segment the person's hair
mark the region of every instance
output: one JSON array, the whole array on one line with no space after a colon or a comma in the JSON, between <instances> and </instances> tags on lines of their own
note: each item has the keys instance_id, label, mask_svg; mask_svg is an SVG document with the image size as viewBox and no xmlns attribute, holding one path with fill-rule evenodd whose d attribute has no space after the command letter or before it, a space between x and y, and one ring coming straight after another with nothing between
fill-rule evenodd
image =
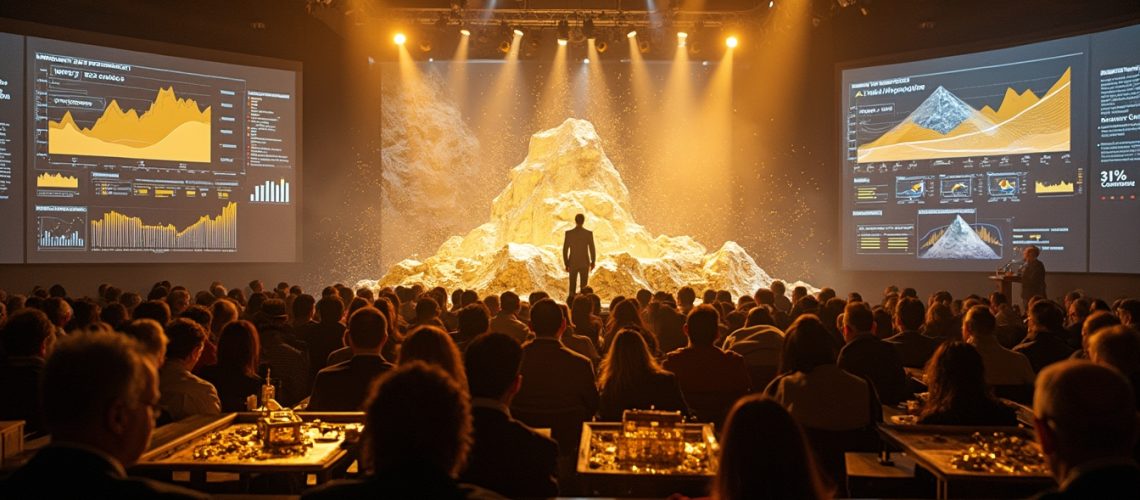
<instances>
[{"instance_id":1,"label":"person's hair","mask_svg":"<svg viewBox=\"0 0 1140 500\"><path fill-rule=\"evenodd\" d=\"M532 329L535 335L539 337L552 337L556 335L564 320L562 313L557 303L550 299L543 299L531 305L530 314L530 321Z\"/></svg>"},{"instance_id":2,"label":"person's hair","mask_svg":"<svg viewBox=\"0 0 1140 500\"><path fill-rule=\"evenodd\" d=\"M163 325L169 323L171 318L171 313L169 305L165 302L160 300L149 300L138 305L133 312L133 319L151 319Z\"/></svg>"},{"instance_id":3,"label":"person's hair","mask_svg":"<svg viewBox=\"0 0 1140 500\"><path fill-rule=\"evenodd\" d=\"M693 305L696 299L696 293L694 289L690 286L684 286L678 290L677 294L677 298L680 304L683 305L689 306Z\"/></svg>"},{"instance_id":4,"label":"person's hair","mask_svg":"<svg viewBox=\"0 0 1140 500\"><path fill-rule=\"evenodd\" d=\"M580 225L584 224L585 218L584 214L579 213L575 215L575 224Z\"/></svg>"},{"instance_id":5,"label":"person's hair","mask_svg":"<svg viewBox=\"0 0 1140 500\"><path fill-rule=\"evenodd\" d=\"M786 287L785 283L779 280L774 280L769 284L769 289L776 295L784 295L786 292Z\"/></svg>"},{"instance_id":6,"label":"person's hair","mask_svg":"<svg viewBox=\"0 0 1140 500\"><path fill-rule=\"evenodd\" d=\"M304 294L299 294L293 301L291 309L295 319L306 318L310 318L315 309L315 299L312 295Z\"/></svg>"},{"instance_id":7,"label":"person's hair","mask_svg":"<svg viewBox=\"0 0 1140 500\"><path fill-rule=\"evenodd\" d=\"M234 288L229 290L226 294L226 296L242 307L246 306L247 302L245 294L243 290L239 288Z\"/></svg>"},{"instance_id":8,"label":"person's hair","mask_svg":"<svg viewBox=\"0 0 1140 500\"><path fill-rule=\"evenodd\" d=\"M829 498L831 493L825 486L825 482L817 466L803 429L782 405L767 396L757 394L744 397L737 401L729 413L722 432L719 469L711 487L711 499L716 500L781 499L818 499Z\"/></svg>"},{"instance_id":9,"label":"person's hair","mask_svg":"<svg viewBox=\"0 0 1140 500\"><path fill-rule=\"evenodd\" d=\"M217 351L217 362L219 367L231 369L240 370L248 376L256 376L259 362L260 341L258 332L254 324L245 320L238 320L228 323L223 327L219 336Z\"/></svg>"},{"instance_id":10,"label":"person's hair","mask_svg":"<svg viewBox=\"0 0 1140 500\"><path fill-rule=\"evenodd\" d=\"M920 329L924 323L926 311L925 305L918 299L911 297L905 297L899 300L895 308L895 316L896 320L902 328L912 331L916 331Z\"/></svg>"},{"instance_id":11,"label":"person's hair","mask_svg":"<svg viewBox=\"0 0 1140 500\"><path fill-rule=\"evenodd\" d=\"M55 298L64 298L68 296L66 289L60 284L54 284L50 286L48 292L50 297Z\"/></svg>"},{"instance_id":12,"label":"person's hair","mask_svg":"<svg viewBox=\"0 0 1140 500\"><path fill-rule=\"evenodd\" d=\"M874 332L876 336L882 339L885 339L891 336L895 333L893 329L893 317L886 309L880 306L876 306L872 308L872 312L874 319Z\"/></svg>"},{"instance_id":13,"label":"person's hair","mask_svg":"<svg viewBox=\"0 0 1140 500\"><path fill-rule=\"evenodd\" d=\"M187 359L194 351L202 346L207 337L205 329L197 323L191 320L179 317L166 326L165 330L168 340L166 357L181 360Z\"/></svg>"},{"instance_id":14,"label":"person's hair","mask_svg":"<svg viewBox=\"0 0 1140 500\"><path fill-rule=\"evenodd\" d=\"M844 307L843 318L844 326L853 330L859 333L871 332L874 325L874 317L870 308L864 302L850 302Z\"/></svg>"},{"instance_id":15,"label":"person's hair","mask_svg":"<svg viewBox=\"0 0 1140 500\"><path fill-rule=\"evenodd\" d=\"M464 290L461 288L457 288L451 292L451 303L453 308L459 307L462 301L462 297ZM445 309L447 307L440 307ZM442 303L441 306L445 306Z\"/></svg>"},{"instance_id":16,"label":"person's hair","mask_svg":"<svg viewBox=\"0 0 1140 500\"><path fill-rule=\"evenodd\" d=\"M500 297L500 310L505 313L517 313L520 308L520 297L514 292L509 291L501 293Z\"/></svg>"},{"instance_id":17,"label":"person's hair","mask_svg":"<svg viewBox=\"0 0 1140 500\"><path fill-rule=\"evenodd\" d=\"M81 330L85 329L89 326L100 321L99 316L102 308L95 302L88 298L82 298L72 302L72 317L67 330Z\"/></svg>"},{"instance_id":18,"label":"person's hair","mask_svg":"<svg viewBox=\"0 0 1140 500\"><path fill-rule=\"evenodd\" d=\"M489 330L490 315L488 309L482 303L474 302L464 306L457 312L457 328L460 335L472 337L485 333Z\"/></svg>"},{"instance_id":19,"label":"person's hair","mask_svg":"<svg viewBox=\"0 0 1140 500\"><path fill-rule=\"evenodd\" d=\"M797 318L788 329L780 359L780 373L789 374L796 372L809 373L818 366L836 363L837 354L833 338L824 325L816 315L806 314Z\"/></svg>"},{"instance_id":20,"label":"person's hair","mask_svg":"<svg viewBox=\"0 0 1140 500\"><path fill-rule=\"evenodd\" d=\"M191 305L178 316L182 318L190 319L201 326L208 331L212 323L212 312L207 308L200 305Z\"/></svg>"},{"instance_id":21,"label":"person's hair","mask_svg":"<svg viewBox=\"0 0 1140 500\"><path fill-rule=\"evenodd\" d=\"M344 313L344 304L337 295L332 295L323 297L317 302L316 306L321 322L327 323L340 322Z\"/></svg>"},{"instance_id":22,"label":"person's hair","mask_svg":"<svg viewBox=\"0 0 1140 500\"><path fill-rule=\"evenodd\" d=\"M710 304L716 301L716 297L717 293L716 290L710 289L705 289L702 293L702 304Z\"/></svg>"},{"instance_id":23,"label":"person's hair","mask_svg":"<svg viewBox=\"0 0 1140 500\"><path fill-rule=\"evenodd\" d=\"M80 335L72 335L60 341L46 361L41 383L43 417L47 428L55 435L63 431L78 432L101 423L112 406L121 402L130 406L147 403L141 400L148 384L156 381L155 366L148 361L135 341L127 336L111 332L96 332Z\"/></svg>"},{"instance_id":24,"label":"person's hair","mask_svg":"<svg viewBox=\"0 0 1140 500\"><path fill-rule=\"evenodd\" d=\"M102 309L100 316L100 320L116 329L122 326L129 318L129 313L126 307L120 303L111 303Z\"/></svg>"},{"instance_id":25,"label":"person's hair","mask_svg":"<svg viewBox=\"0 0 1140 500\"><path fill-rule=\"evenodd\" d=\"M1061 306L1051 300L1044 299L1036 301L1030 308L1029 313L1029 319L1030 329L1039 329L1043 328L1052 331L1057 331L1063 329L1066 313Z\"/></svg>"},{"instance_id":26,"label":"person's hair","mask_svg":"<svg viewBox=\"0 0 1140 500\"><path fill-rule=\"evenodd\" d=\"M712 306L703 304L694 308L688 315L686 321L686 325L690 341L694 344L701 345L712 345L716 339L719 333L719 327L720 317L718 311Z\"/></svg>"},{"instance_id":27,"label":"person's hair","mask_svg":"<svg viewBox=\"0 0 1140 500\"><path fill-rule=\"evenodd\" d=\"M664 371L654 358L647 343L641 334L635 330L629 329L623 329L615 335L605 356L600 365L598 379L598 385L601 389L614 394L628 394L644 389L643 383L650 375Z\"/></svg>"},{"instance_id":28,"label":"person's hair","mask_svg":"<svg viewBox=\"0 0 1140 500\"><path fill-rule=\"evenodd\" d=\"M225 325L238 319L240 314L238 307L231 299L218 299L211 306L212 317L210 327L210 332L215 335L219 335Z\"/></svg>"},{"instance_id":29,"label":"person's hair","mask_svg":"<svg viewBox=\"0 0 1140 500\"><path fill-rule=\"evenodd\" d=\"M168 344L168 338L165 333L163 326L154 320L147 318L143 318L134 320L123 326L121 331L126 335L136 340L140 348L158 362L159 362L165 357Z\"/></svg>"},{"instance_id":30,"label":"person's hair","mask_svg":"<svg viewBox=\"0 0 1140 500\"><path fill-rule=\"evenodd\" d=\"M732 297L732 293L726 290L719 290L716 294L716 302L729 303L731 304L733 301Z\"/></svg>"},{"instance_id":31,"label":"person's hair","mask_svg":"<svg viewBox=\"0 0 1140 500\"><path fill-rule=\"evenodd\" d=\"M1082 324L1082 343L1087 342L1087 339L1102 328L1113 326L1121 324L1120 319L1115 315L1106 311L1094 311L1086 318Z\"/></svg>"},{"instance_id":32,"label":"person's hair","mask_svg":"<svg viewBox=\"0 0 1140 500\"><path fill-rule=\"evenodd\" d=\"M769 306L758 306L750 309L746 317L745 327L748 327L764 325L775 326L775 320Z\"/></svg>"},{"instance_id":33,"label":"person's hair","mask_svg":"<svg viewBox=\"0 0 1140 500\"><path fill-rule=\"evenodd\" d=\"M990 310L984 306L979 305L971 308L966 312L963 321L963 326L966 331L975 336L990 336L994 334L997 326L996 318Z\"/></svg>"},{"instance_id":34,"label":"person's hair","mask_svg":"<svg viewBox=\"0 0 1140 500\"><path fill-rule=\"evenodd\" d=\"M51 297L43 302L41 309L46 314L53 324L60 326L72 313L72 309L70 305L67 301L60 297Z\"/></svg>"},{"instance_id":35,"label":"person's hair","mask_svg":"<svg viewBox=\"0 0 1140 500\"><path fill-rule=\"evenodd\" d=\"M479 297L478 293L474 290L464 290L461 295L461 299L460 303L463 307L479 301Z\"/></svg>"},{"instance_id":36,"label":"person's hair","mask_svg":"<svg viewBox=\"0 0 1140 500\"><path fill-rule=\"evenodd\" d=\"M438 366L460 383L460 387L467 388L467 382L461 354L455 343L447 333L435 326L421 326L412 330L401 346L398 357L398 365L403 365L415 361L421 361Z\"/></svg>"},{"instance_id":37,"label":"person's hair","mask_svg":"<svg viewBox=\"0 0 1140 500\"><path fill-rule=\"evenodd\" d=\"M1 339L4 353L9 356L32 356L44 354L42 350L46 341L54 335L55 327L44 312L34 309L24 309L12 315L3 326Z\"/></svg>"},{"instance_id":38,"label":"person's hair","mask_svg":"<svg viewBox=\"0 0 1140 500\"><path fill-rule=\"evenodd\" d=\"M1026 248L1026 252L1027 252L1035 258L1039 257L1041 252L1040 248L1034 245L1032 245Z\"/></svg>"},{"instance_id":39,"label":"person's hair","mask_svg":"<svg viewBox=\"0 0 1140 500\"><path fill-rule=\"evenodd\" d=\"M458 473L465 465L467 454L473 442L472 425L468 397L463 386L438 367L417 361L399 367L385 374L372 386L364 406L366 410L366 426L365 430L366 456L375 470L382 471L404 464L429 464L450 475Z\"/></svg>"},{"instance_id":40,"label":"person's hair","mask_svg":"<svg viewBox=\"0 0 1140 500\"><path fill-rule=\"evenodd\" d=\"M435 299L425 295L416 301L415 310L415 316L417 320L424 320L432 318L438 315L440 308L440 304Z\"/></svg>"},{"instance_id":41,"label":"person's hair","mask_svg":"<svg viewBox=\"0 0 1140 500\"><path fill-rule=\"evenodd\" d=\"M528 295L528 303L532 306L539 301L543 299L550 298L549 294L541 290L536 291L532 292Z\"/></svg>"},{"instance_id":42,"label":"person's hair","mask_svg":"<svg viewBox=\"0 0 1140 500\"><path fill-rule=\"evenodd\" d=\"M194 303L198 305L209 307L216 299L215 295L209 291L203 290L196 293L194 297Z\"/></svg>"},{"instance_id":43,"label":"person's hair","mask_svg":"<svg viewBox=\"0 0 1140 500\"><path fill-rule=\"evenodd\" d=\"M1128 312L1130 319L1133 323L1140 323L1140 299L1129 298L1120 301L1114 308L1123 312Z\"/></svg>"},{"instance_id":44,"label":"person's hair","mask_svg":"<svg viewBox=\"0 0 1140 500\"><path fill-rule=\"evenodd\" d=\"M651 291L647 289L642 288L637 291L635 295L635 299L639 308L643 308L647 306L652 299L653 295Z\"/></svg>"},{"instance_id":45,"label":"person's hair","mask_svg":"<svg viewBox=\"0 0 1140 500\"><path fill-rule=\"evenodd\" d=\"M980 353L972 345L958 341L948 341L941 344L928 362L925 369L925 377L929 392L922 414L927 415L936 413L961 411L979 407L980 402L991 398L985 379L984 365Z\"/></svg>"},{"instance_id":46,"label":"person's hair","mask_svg":"<svg viewBox=\"0 0 1140 500\"><path fill-rule=\"evenodd\" d=\"M508 390L517 378L520 370L522 355L521 346L513 338L501 333L489 333L476 338L469 344L465 353L465 366L471 396L498 399Z\"/></svg>"},{"instance_id":47,"label":"person's hair","mask_svg":"<svg viewBox=\"0 0 1140 500\"><path fill-rule=\"evenodd\" d=\"M1088 340L1089 357L1096 363L1113 367L1133 381L1140 372L1140 332L1131 327L1122 325L1116 325L1103 328L1096 331Z\"/></svg>"},{"instance_id":48,"label":"person's hair","mask_svg":"<svg viewBox=\"0 0 1140 500\"><path fill-rule=\"evenodd\" d=\"M610 328L632 326L645 329L638 309L638 301L628 299L618 303L611 311L609 322L610 322Z\"/></svg>"},{"instance_id":49,"label":"person's hair","mask_svg":"<svg viewBox=\"0 0 1140 500\"><path fill-rule=\"evenodd\" d=\"M349 319L347 333L354 347L364 349L374 349L383 345L388 339L388 325L385 316L377 309L373 307L364 307L355 311Z\"/></svg>"},{"instance_id":50,"label":"person's hair","mask_svg":"<svg viewBox=\"0 0 1140 500\"><path fill-rule=\"evenodd\" d=\"M1137 430L1137 406L1131 385L1125 377L1114 369L1081 360L1065 360L1047 366L1038 374L1034 397L1034 412L1038 422L1049 426L1056 434L1059 455L1071 454L1075 451L1086 457L1110 456L1115 457L1126 457L1132 454Z\"/></svg>"}]
</instances>

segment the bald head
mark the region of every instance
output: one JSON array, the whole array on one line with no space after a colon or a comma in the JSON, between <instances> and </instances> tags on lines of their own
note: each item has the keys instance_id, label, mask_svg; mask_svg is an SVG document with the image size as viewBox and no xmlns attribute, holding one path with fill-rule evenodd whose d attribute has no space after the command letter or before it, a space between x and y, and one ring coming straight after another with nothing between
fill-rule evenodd
<instances>
[{"instance_id":1,"label":"bald head","mask_svg":"<svg viewBox=\"0 0 1140 500\"><path fill-rule=\"evenodd\" d=\"M1136 439L1137 424L1136 403L1130 383L1116 370L1086 361L1066 360L1046 367L1038 375L1034 400L1035 423L1042 449L1049 458L1056 477L1063 477L1068 470L1091 460L1130 456Z\"/></svg>"}]
</instances>

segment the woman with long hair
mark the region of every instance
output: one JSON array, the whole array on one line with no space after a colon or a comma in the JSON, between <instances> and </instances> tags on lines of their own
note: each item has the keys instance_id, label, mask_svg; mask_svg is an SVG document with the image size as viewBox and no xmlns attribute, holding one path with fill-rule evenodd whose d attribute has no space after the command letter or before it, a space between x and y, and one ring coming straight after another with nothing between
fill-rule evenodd
<instances>
[{"instance_id":1,"label":"woman with long hair","mask_svg":"<svg viewBox=\"0 0 1140 500\"><path fill-rule=\"evenodd\" d=\"M596 347L600 344L600 337L602 333L603 325L594 308L594 301L592 295L580 294L574 297L571 307L571 312L570 319L575 328L575 334L584 336L590 339Z\"/></svg>"},{"instance_id":2,"label":"woman with long hair","mask_svg":"<svg viewBox=\"0 0 1140 500\"><path fill-rule=\"evenodd\" d=\"M943 340L961 340L961 336L960 327L956 325L954 314L950 306L940 302L935 302L928 309L925 323L923 327L922 333L928 337Z\"/></svg>"},{"instance_id":3,"label":"woman with long hair","mask_svg":"<svg viewBox=\"0 0 1140 500\"><path fill-rule=\"evenodd\" d=\"M985 381L985 372L982 357L972 345L958 341L950 341L940 345L927 365L925 373L929 394L919 418L918 424L936 425L1017 426L1016 412L993 397Z\"/></svg>"},{"instance_id":4,"label":"woman with long hair","mask_svg":"<svg viewBox=\"0 0 1140 500\"><path fill-rule=\"evenodd\" d=\"M609 322L603 341L603 351L608 352L615 335L620 331L626 329L633 330L642 335L651 352L655 357L658 350L658 343L656 338L653 334L645 325L641 316L637 301L633 299L628 299L617 303L610 313Z\"/></svg>"},{"instance_id":5,"label":"woman with long hair","mask_svg":"<svg viewBox=\"0 0 1140 500\"><path fill-rule=\"evenodd\" d=\"M713 482L711 498L717 500L804 499L809 500L831 498L831 492L827 490L802 428L779 403L765 396L757 394L741 398L733 407L727 419L721 438L719 470Z\"/></svg>"},{"instance_id":6,"label":"woman with long hair","mask_svg":"<svg viewBox=\"0 0 1140 500\"><path fill-rule=\"evenodd\" d=\"M236 320L227 324L222 328L219 338L216 364L202 368L201 377L213 384L217 390L223 412L247 411L246 400L249 395L258 395L265 380L258 375L260 343L259 334L253 323L245 320Z\"/></svg>"},{"instance_id":7,"label":"woman with long hair","mask_svg":"<svg viewBox=\"0 0 1140 500\"><path fill-rule=\"evenodd\" d=\"M640 333L631 329L623 329L615 335L610 348L601 364L599 379L600 404L598 414L602 420L620 421L624 410L630 409L678 411L688 415L689 409L674 375L661 367L651 354L648 346Z\"/></svg>"},{"instance_id":8,"label":"woman with long hair","mask_svg":"<svg viewBox=\"0 0 1140 500\"><path fill-rule=\"evenodd\" d=\"M462 356L457 346L450 336L440 328L433 326L421 326L412 330L405 338L399 350L397 365L403 365L418 360L441 368L450 375L466 390L467 382Z\"/></svg>"}]
</instances>

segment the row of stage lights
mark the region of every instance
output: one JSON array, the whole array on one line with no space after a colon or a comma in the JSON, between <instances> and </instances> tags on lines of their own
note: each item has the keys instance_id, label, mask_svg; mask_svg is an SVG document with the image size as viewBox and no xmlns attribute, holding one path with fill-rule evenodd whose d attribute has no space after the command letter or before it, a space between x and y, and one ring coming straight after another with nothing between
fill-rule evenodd
<instances>
[{"instance_id":1,"label":"row of stage lights","mask_svg":"<svg viewBox=\"0 0 1140 500\"><path fill-rule=\"evenodd\" d=\"M567 46L570 40L568 23L565 19L559 22L557 42L559 46ZM677 48L686 48L688 44L689 33L685 31L678 31L676 34ZM739 38L735 35L729 35L724 38L725 46L731 50L739 46ZM399 46L404 46L408 40L407 34L398 31L393 37L393 42ZM587 39L592 41L596 39L593 33L592 23L587 18L583 31ZM525 32L519 28L513 28L512 33L515 37L520 39L525 36ZM466 39L472 35L470 29L464 27L459 30L460 35ZM633 28L626 32L626 38L635 39L639 33ZM647 51L647 44L640 44L642 53ZM598 49L601 53L605 51L604 45ZM509 45L504 45L504 48L509 48Z\"/></svg>"}]
</instances>

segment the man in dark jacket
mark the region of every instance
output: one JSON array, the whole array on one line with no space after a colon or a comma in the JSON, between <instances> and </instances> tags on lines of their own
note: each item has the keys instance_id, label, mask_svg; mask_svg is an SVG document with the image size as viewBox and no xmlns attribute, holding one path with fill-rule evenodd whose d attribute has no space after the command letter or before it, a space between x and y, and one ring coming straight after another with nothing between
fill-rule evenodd
<instances>
[{"instance_id":1,"label":"man in dark jacket","mask_svg":"<svg viewBox=\"0 0 1140 500\"><path fill-rule=\"evenodd\" d=\"M868 306L861 302L849 302L844 310L844 319L843 332L847 343L840 352L837 363L840 368L852 374L863 378L872 383L880 399L884 404L895 405L909 396L906 385L906 376L899 354L892 345L874 335L874 325L873 314Z\"/></svg>"},{"instance_id":2,"label":"man in dark jacket","mask_svg":"<svg viewBox=\"0 0 1140 500\"><path fill-rule=\"evenodd\" d=\"M363 307L353 313L349 321L347 337L354 355L350 360L327 367L318 372L308 407L309 411L360 411L365 397L373 379L393 368L392 364L383 359L380 352L387 339L387 323L382 313L373 307Z\"/></svg>"},{"instance_id":3,"label":"man in dark jacket","mask_svg":"<svg viewBox=\"0 0 1140 500\"><path fill-rule=\"evenodd\" d=\"M511 417L509 406L523 381L519 371L522 359L522 348L506 334L491 333L477 337L466 349L465 364L472 401L472 414L474 430L474 444L468 457L467 469L459 476L462 481L487 488L513 498L553 497L558 495L557 476L557 443Z\"/></svg>"},{"instance_id":4,"label":"man in dark jacket","mask_svg":"<svg viewBox=\"0 0 1140 500\"><path fill-rule=\"evenodd\" d=\"M45 363L45 358L49 343L53 338L55 327L44 313L38 310L28 308L12 316L0 333L0 342L7 357L0 361L0 420L25 420L25 433L38 433L44 430L40 413L39 386Z\"/></svg>"},{"instance_id":5,"label":"man in dark jacket","mask_svg":"<svg viewBox=\"0 0 1140 500\"><path fill-rule=\"evenodd\" d=\"M1048 298L1046 287L1046 272L1044 264L1039 260L1040 250L1037 246L1029 246L1024 250L1023 257L1024 263L1021 269L1021 282L1022 288L1021 297L1028 310L1028 301L1035 296L1044 298Z\"/></svg>"},{"instance_id":6,"label":"man in dark jacket","mask_svg":"<svg viewBox=\"0 0 1140 500\"><path fill-rule=\"evenodd\" d=\"M1029 360L1035 372L1039 373L1045 366L1068 358L1074 350L1065 340L1064 325L1065 312L1059 305L1050 300L1040 300L1035 302L1029 311L1029 317L1028 322L1029 332L1024 340L1011 350L1024 354Z\"/></svg>"},{"instance_id":7,"label":"man in dark jacket","mask_svg":"<svg viewBox=\"0 0 1140 500\"><path fill-rule=\"evenodd\" d=\"M905 367L924 368L927 362L932 356L940 343L939 340L924 336L919 330L925 321L925 307L920 300L908 297L898 301L895 313L895 323L900 332L885 340L895 347Z\"/></svg>"},{"instance_id":8,"label":"man in dark jacket","mask_svg":"<svg viewBox=\"0 0 1140 500\"><path fill-rule=\"evenodd\" d=\"M576 214L575 219L576 226L565 233L563 250L562 254L566 270L569 274L569 291L568 300L572 300L576 293L576 286L579 277L582 289L588 287L588 277L596 262L596 253L594 244L593 233L583 227L585 218L583 214Z\"/></svg>"}]
</instances>

